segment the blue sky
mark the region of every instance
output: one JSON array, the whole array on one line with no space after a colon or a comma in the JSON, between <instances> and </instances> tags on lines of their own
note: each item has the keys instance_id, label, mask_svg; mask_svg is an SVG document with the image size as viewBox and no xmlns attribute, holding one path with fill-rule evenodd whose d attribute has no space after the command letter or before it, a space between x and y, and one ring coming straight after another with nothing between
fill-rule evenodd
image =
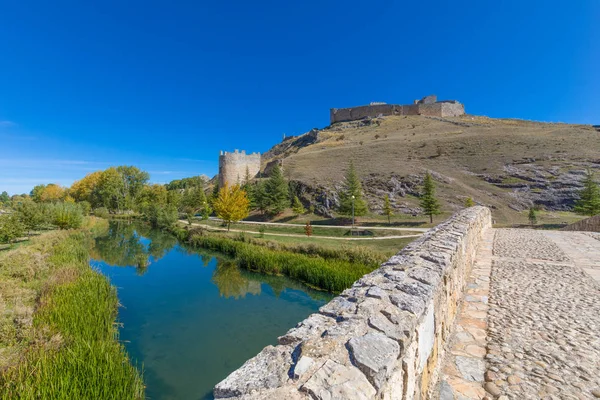
<instances>
[{"instance_id":1,"label":"blue sky","mask_svg":"<svg viewBox=\"0 0 600 400\"><path fill-rule=\"evenodd\" d=\"M286 134L299 134L328 124L329 108L358 105L374 101L406 103L431 93L465 103L468 113L499 117L600 124L600 0L557 1L450 1L406 2L386 0L356 1L158 1L105 1L101 2L4 0L0 5L0 189L13 193L28 192L35 184L53 182L69 185L89 172L120 164L136 165L150 172L154 183L197 174L214 175L218 169L218 150L266 151Z\"/></svg>"}]
</instances>

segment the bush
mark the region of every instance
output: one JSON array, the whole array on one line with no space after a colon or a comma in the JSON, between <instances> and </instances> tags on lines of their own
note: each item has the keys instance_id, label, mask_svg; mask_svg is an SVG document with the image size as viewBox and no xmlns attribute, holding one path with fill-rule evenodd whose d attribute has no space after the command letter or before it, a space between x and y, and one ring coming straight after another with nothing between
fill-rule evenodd
<instances>
[{"instance_id":1,"label":"bush","mask_svg":"<svg viewBox=\"0 0 600 400\"><path fill-rule=\"evenodd\" d=\"M4 214L0 216L0 243L8 243L12 244L14 240L24 235L26 227L21 221L16 214Z\"/></svg>"},{"instance_id":2,"label":"bush","mask_svg":"<svg viewBox=\"0 0 600 400\"><path fill-rule=\"evenodd\" d=\"M170 228L175 225L178 219L178 211L174 205L164 205L152 204L146 208L145 215L147 219L153 227L162 229L166 229Z\"/></svg>"},{"instance_id":3,"label":"bush","mask_svg":"<svg viewBox=\"0 0 600 400\"><path fill-rule=\"evenodd\" d=\"M87 216L90 214L91 208L91 204L87 201L82 201L78 203L81 208L83 215Z\"/></svg>"},{"instance_id":4,"label":"bush","mask_svg":"<svg viewBox=\"0 0 600 400\"><path fill-rule=\"evenodd\" d=\"M101 218L108 218L109 216L109 210L105 207L101 207L94 209L94 215Z\"/></svg>"},{"instance_id":5,"label":"bush","mask_svg":"<svg viewBox=\"0 0 600 400\"><path fill-rule=\"evenodd\" d=\"M65 203L57 203L48 206L52 216L51 223L61 229L75 229L81 227L83 220L83 213L81 207L76 204L63 202Z\"/></svg>"}]
</instances>

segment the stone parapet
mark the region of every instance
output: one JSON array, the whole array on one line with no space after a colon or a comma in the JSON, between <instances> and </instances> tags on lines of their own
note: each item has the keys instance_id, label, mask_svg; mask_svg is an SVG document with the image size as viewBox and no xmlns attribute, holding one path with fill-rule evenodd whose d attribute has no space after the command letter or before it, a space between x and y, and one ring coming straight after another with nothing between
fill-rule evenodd
<instances>
[{"instance_id":1,"label":"stone parapet","mask_svg":"<svg viewBox=\"0 0 600 400\"><path fill-rule=\"evenodd\" d=\"M464 210L427 232L371 273L364 276L351 287L279 338L279 345L267 347L217 385L214 390L215 398L250 399L425 399L430 396L440 371L441 361L463 291L466 279L469 275L483 234L491 225L491 214L489 208L473 207Z\"/></svg>"}]
</instances>

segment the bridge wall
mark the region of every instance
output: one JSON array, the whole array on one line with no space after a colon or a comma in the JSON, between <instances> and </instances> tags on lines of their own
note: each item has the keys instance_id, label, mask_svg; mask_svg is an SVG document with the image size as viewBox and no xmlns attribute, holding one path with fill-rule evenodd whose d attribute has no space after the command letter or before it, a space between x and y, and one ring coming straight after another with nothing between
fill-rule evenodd
<instances>
[{"instance_id":1,"label":"bridge wall","mask_svg":"<svg viewBox=\"0 0 600 400\"><path fill-rule=\"evenodd\" d=\"M567 231L583 231L600 232L600 215L590 217L569 225L560 230Z\"/></svg>"},{"instance_id":2,"label":"bridge wall","mask_svg":"<svg viewBox=\"0 0 600 400\"><path fill-rule=\"evenodd\" d=\"M360 279L351 287L279 338L279 345L267 347L215 387L214 392L216 398L257 399L424 399L429 397L438 376L447 338L450 334L462 293L484 231L492 226L489 208L473 207L462 211L428 232L387 261L378 269Z\"/></svg>"}]
</instances>

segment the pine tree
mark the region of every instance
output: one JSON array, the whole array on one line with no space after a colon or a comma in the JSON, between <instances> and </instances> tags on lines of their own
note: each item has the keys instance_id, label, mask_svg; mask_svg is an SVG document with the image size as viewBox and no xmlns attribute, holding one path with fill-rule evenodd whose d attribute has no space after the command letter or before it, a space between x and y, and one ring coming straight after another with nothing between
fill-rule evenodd
<instances>
[{"instance_id":1,"label":"pine tree","mask_svg":"<svg viewBox=\"0 0 600 400\"><path fill-rule=\"evenodd\" d=\"M353 203L354 201L354 216L363 216L369 211L366 203L362 197L362 187L361 182L356 172L352 161L350 161L343 185L342 191L339 193L340 203L339 210L340 214L349 216L352 215Z\"/></svg>"},{"instance_id":2,"label":"pine tree","mask_svg":"<svg viewBox=\"0 0 600 400\"><path fill-rule=\"evenodd\" d=\"M218 198L220 190L220 186L218 182L214 185L212 194L210 200L210 201L212 205L217 198Z\"/></svg>"},{"instance_id":3,"label":"pine tree","mask_svg":"<svg viewBox=\"0 0 600 400\"><path fill-rule=\"evenodd\" d=\"M226 184L219 190L219 194L213 205L216 213L227 225L228 231L232 222L236 222L248 216L248 209L249 203L244 190L237 185L230 187Z\"/></svg>"},{"instance_id":4,"label":"pine tree","mask_svg":"<svg viewBox=\"0 0 600 400\"><path fill-rule=\"evenodd\" d=\"M307 211L306 210L301 202L298 197L299 196L294 196L292 207L292 209L295 215L301 215L305 213Z\"/></svg>"},{"instance_id":5,"label":"pine tree","mask_svg":"<svg viewBox=\"0 0 600 400\"><path fill-rule=\"evenodd\" d=\"M253 188L254 190L254 187L251 183L251 178L249 170L249 168L247 165L243 186L242 184L242 189L246 192L250 205L250 209L254 209L256 205L254 193Z\"/></svg>"},{"instance_id":6,"label":"pine tree","mask_svg":"<svg viewBox=\"0 0 600 400\"><path fill-rule=\"evenodd\" d=\"M423 186L423 192L421 196L420 202L420 206L423 210L424 214L430 216L430 223L434 222L433 221L433 215L438 215L441 213L440 209L440 205L438 200L435 196L435 184L431 175L429 172L427 172L424 179Z\"/></svg>"},{"instance_id":7,"label":"pine tree","mask_svg":"<svg viewBox=\"0 0 600 400\"><path fill-rule=\"evenodd\" d=\"M289 190L287 182L286 182L279 165L275 165L271 172L269 177L265 184L265 188L268 210L271 214L275 215L279 214L289 206Z\"/></svg>"},{"instance_id":8,"label":"pine tree","mask_svg":"<svg viewBox=\"0 0 600 400\"><path fill-rule=\"evenodd\" d=\"M474 201L471 197L467 197L465 200L464 204L465 208L469 208L475 206L475 202Z\"/></svg>"},{"instance_id":9,"label":"pine tree","mask_svg":"<svg viewBox=\"0 0 600 400\"><path fill-rule=\"evenodd\" d=\"M588 216L592 216L600 214L600 189L598 185L594 180L593 173L588 168L584 182L584 187L579 194L580 198L575 204L574 210L576 213Z\"/></svg>"},{"instance_id":10,"label":"pine tree","mask_svg":"<svg viewBox=\"0 0 600 400\"><path fill-rule=\"evenodd\" d=\"M391 224L391 217L395 215L394 214L390 203L389 195L386 194L384 198L384 201L383 212L388 218L388 224Z\"/></svg>"},{"instance_id":11,"label":"pine tree","mask_svg":"<svg viewBox=\"0 0 600 400\"><path fill-rule=\"evenodd\" d=\"M268 201L267 194L265 188L265 182L262 180L260 180L255 183L252 191L254 199L254 205L255 209L259 210L263 216L268 210Z\"/></svg>"},{"instance_id":12,"label":"pine tree","mask_svg":"<svg viewBox=\"0 0 600 400\"><path fill-rule=\"evenodd\" d=\"M536 211L534 207L531 207L529 211L528 218L531 225L536 225L537 223L537 215Z\"/></svg>"}]
</instances>

